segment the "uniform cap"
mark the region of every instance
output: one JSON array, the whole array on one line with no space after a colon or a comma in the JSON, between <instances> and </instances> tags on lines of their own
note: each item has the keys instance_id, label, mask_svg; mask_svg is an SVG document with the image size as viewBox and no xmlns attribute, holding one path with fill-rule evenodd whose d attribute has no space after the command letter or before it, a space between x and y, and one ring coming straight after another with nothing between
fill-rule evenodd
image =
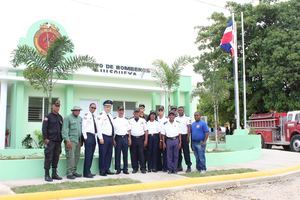
<instances>
[{"instance_id":1,"label":"uniform cap","mask_svg":"<svg viewBox=\"0 0 300 200\"><path fill-rule=\"evenodd\" d=\"M122 106L118 106L117 110L124 110L124 107Z\"/></svg>"},{"instance_id":2,"label":"uniform cap","mask_svg":"<svg viewBox=\"0 0 300 200\"><path fill-rule=\"evenodd\" d=\"M103 105L113 105L113 101L109 100L105 100L103 103Z\"/></svg>"},{"instance_id":3,"label":"uniform cap","mask_svg":"<svg viewBox=\"0 0 300 200\"><path fill-rule=\"evenodd\" d=\"M139 104L139 108L142 108L140 107L145 108L145 105L143 104Z\"/></svg>"},{"instance_id":4,"label":"uniform cap","mask_svg":"<svg viewBox=\"0 0 300 200\"><path fill-rule=\"evenodd\" d=\"M82 109L78 106L74 106L72 110L71 108L71 111L81 111Z\"/></svg>"}]
</instances>

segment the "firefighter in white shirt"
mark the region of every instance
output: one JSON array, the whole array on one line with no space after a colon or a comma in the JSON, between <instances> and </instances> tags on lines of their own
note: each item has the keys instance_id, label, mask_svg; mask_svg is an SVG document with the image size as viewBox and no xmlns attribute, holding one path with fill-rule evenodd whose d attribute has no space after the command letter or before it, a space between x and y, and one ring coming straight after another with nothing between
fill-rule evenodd
<instances>
[{"instance_id":1,"label":"firefighter in white shirt","mask_svg":"<svg viewBox=\"0 0 300 200\"><path fill-rule=\"evenodd\" d=\"M162 133L164 135L163 140L164 147L165 145L167 149L167 154L168 168L169 172L167 173L177 173L178 158L179 150L181 146L181 133L180 126L179 122L175 121L175 115L176 113L171 111L168 116L169 120L163 124Z\"/></svg>"},{"instance_id":2,"label":"firefighter in white shirt","mask_svg":"<svg viewBox=\"0 0 300 200\"><path fill-rule=\"evenodd\" d=\"M159 137L161 126L160 128L160 124L157 120L156 112L151 110L147 120L148 138L147 152L147 156L148 172L157 172L157 168L159 147L160 135Z\"/></svg>"},{"instance_id":3,"label":"firefighter in white shirt","mask_svg":"<svg viewBox=\"0 0 300 200\"><path fill-rule=\"evenodd\" d=\"M147 144L147 138L148 138L147 134L146 120L142 118L139 117L140 110L138 108L134 110L134 117L129 120L130 127L131 131L131 144L130 148L131 160L133 171L132 173L137 173L140 164L140 169L142 173L146 173L145 161L144 154L144 148L146 148Z\"/></svg>"},{"instance_id":4,"label":"firefighter in white shirt","mask_svg":"<svg viewBox=\"0 0 300 200\"><path fill-rule=\"evenodd\" d=\"M159 172L161 170L165 172L167 172L168 169L167 164L167 157L166 148L163 148L163 136L160 130L160 140L158 156L158 168ZM164 114L164 106L160 106L158 110L158 114L157 119L160 124L161 128L163 127L163 123L167 121L168 121L168 119Z\"/></svg>"},{"instance_id":5,"label":"firefighter in white shirt","mask_svg":"<svg viewBox=\"0 0 300 200\"><path fill-rule=\"evenodd\" d=\"M185 162L187 166L187 168L186 172L191 172L191 167L192 163L191 162L189 145L190 139L190 133L191 119L184 114L184 108L183 106L179 106L177 110L178 115L175 119L175 120L180 122L181 135L182 141L182 145L179 151L178 171L182 171L183 170L182 165L182 151L183 151Z\"/></svg>"},{"instance_id":6,"label":"firefighter in white shirt","mask_svg":"<svg viewBox=\"0 0 300 200\"><path fill-rule=\"evenodd\" d=\"M122 169L124 174L129 174L128 171L128 148L131 144L131 139L129 121L124 116L124 106L120 106L117 108L118 116L114 118L115 138L114 136L115 156L115 166L116 174L120 174L121 172L121 153L122 151L123 161L123 169Z\"/></svg>"},{"instance_id":7,"label":"firefighter in white shirt","mask_svg":"<svg viewBox=\"0 0 300 200\"><path fill-rule=\"evenodd\" d=\"M96 109L96 104L92 102L89 106L89 112L84 115L82 122L82 130L84 141L85 150L84 153L84 165L83 176L87 178L92 178L96 175L91 173L90 169L92 165L93 157L96 145L96 138L97 130L96 121L98 117L98 116L95 111Z\"/></svg>"},{"instance_id":8,"label":"firefighter in white shirt","mask_svg":"<svg viewBox=\"0 0 300 200\"><path fill-rule=\"evenodd\" d=\"M110 100L107 100L103 102L104 109L100 114L99 118L100 117L99 121L97 121L97 126L99 142L99 162L100 176L112 175L114 173L110 171L110 167L112 158L113 143L114 131L113 119L111 113L110 115L112 104L114 103Z\"/></svg>"}]
</instances>

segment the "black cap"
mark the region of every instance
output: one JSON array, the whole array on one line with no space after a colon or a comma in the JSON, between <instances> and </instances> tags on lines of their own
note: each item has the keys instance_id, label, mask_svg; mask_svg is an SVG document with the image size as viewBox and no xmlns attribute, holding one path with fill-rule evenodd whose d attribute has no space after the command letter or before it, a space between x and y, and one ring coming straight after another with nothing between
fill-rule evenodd
<instances>
[{"instance_id":1,"label":"black cap","mask_svg":"<svg viewBox=\"0 0 300 200\"><path fill-rule=\"evenodd\" d=\"M134 113L138 112L139 114L140 110L139 108L135 108Z\"/></svg>"},{"instance_id":2,"label":"black cap","mask_svg":"<svg viewBox=\"0 0 300 200\"><path fill-rule=\"evenodd\" d=\"M176 113L174 111L170 111L168 115L168 116L172 115L176 116Z\"/></svg>"},{"instance_id":3,"label":"black cap","mask_svg":"<svg viewBox=\"0 0 300 200\"><path fill-rule=\"evenodd\" d=\"M51 105L60 106L60 100L58 99Z\"/></svg>"},{"instance_id":4,"label":"black cap","mask_svg":"<svg viewBox=\"0 0 300 200\"><path fill-rule=\"evenodd\" d=\"M143 107L144 109L145 107L145 105L143 104L139 104L139 108Z\"/></svg>"},{"instance_id":5,"label":"black cap","mask_svg":"<svg viewBox=\"0 0 300 200\"><path fill-rule=\"evenodd\" d=\"M171 106L171 110L175 110L173 109L177 110L177 107L175 106Z\"/></svg>"},{"instance_id":6,"label":"black cap","mask_svg":"<svg viewBox=\"0 0 300 200\"><path fill-rule=\"evenodd\" d=\"M158 109L158 111L164 111L164 106L160 106Z\"/></svg>"},{"instance_id":7,"label":"black cap","mask_svg":"<svg viewBox=\"0 0 300 200\"><path fill-rule=\"evenodd\" d=\"M109 100L107 100L103 102L103 105L113 105L113 101Z\"/></svg>"},{"instance_id":8,"label":"black cap","mask_svg":"<svg viewBox=\"0 0 300 200\"><path fill-rule=\"evenodd\" d=\"M122 106L118 106L117 110L124 110L124 107Z\"/></svg>"},{"instance_id":9,"label":"black cap","mask_svg":"<svg viewBox=\"0 0 300 200\"><path fill-rule=\"evenodd\" d=\"M153 110L151 110L149 114L150 117L151 114L155 114L156 116L156 112Z\"/></svg>"}]
</instances>

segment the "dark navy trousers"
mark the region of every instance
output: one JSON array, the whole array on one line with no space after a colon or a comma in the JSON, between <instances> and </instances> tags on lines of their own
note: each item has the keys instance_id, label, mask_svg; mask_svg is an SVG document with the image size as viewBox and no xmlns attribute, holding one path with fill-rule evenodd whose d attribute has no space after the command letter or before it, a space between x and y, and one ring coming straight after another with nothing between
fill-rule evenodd
<instances>
[{"instance_id":1,"label":"dark navy trousers","mask_svg":"<svg viewBox=\"0 0 300 200\"><path fill-rule=\"evenodd\" d=\"M121 154L122 152L123 160L123 172L127 172L128 170L128 135L122 136L116 135L115 138L116 145L115 148L115 168L117 171L121 171Z\"/></svg>"},{"instance_id":2,"label":"dark navy trousers","mask_svg":"<svg viewBox=\"0 0 300 200\"><path fill-rule=\"evenodd\" d=\"M159 134L152 134L154 135L149 134L148 137L148 147L147 156L148 170L158 170L158 159L159 143Z\"/></svg>"},{"instance_id":3,"label":"dark navy trousers","mask_svg":"<svg viewBox=\"0 0 300 200\"><path fill-rule=\"evenodd\" d=\"M130 147L131 161L132 166L133 170L138 170L140 164L140 169L143 170L147 169L145 167L144 149L144 142L145 138L144 136L134 137L136 136L131 136L131 140L132 142Z\"/></svg>"},{"instance_id":4,"label":"dark navy trousers","mask_svg":"<svg viewBox=\"0 0 300 200\"><path fill-rule=\"evenodd\" d=\"M181 136L182 140L180 141L182 141L182 145L179 151L179 155L178 168L182 168L182 158L183 160L182 151L184 155L185 165L186 163L187 167L189 167L193 164L191 162L190 153L189 144L187 140L188 138L188 134L182 134Z\"/></svg>"},{"instance_id":5,"label":"dark navy trousers","mask_svg":"<svg viewBox=\"0 0 300 200\"><path fill-rule=\"evenodd\" d=\"M113 142L113 138L112 136L108 136L103 134L103 136L104 144L100 144L98 139L99 149L99 169L100 173L106 173L110 168L112 157Z\"/></svg>"},{"instance_id":6,"label":"dark navy trousers","mask_svg":"<svg viewBox=\"0 0 300 200\"><path fill-rule=\"evenodd\" d=\"M92 174L91 173L90 169L92 165L93 157L96 145L96 142L95 135L91 133L87 133L87 139L85 140L84 141L85 150L84 163L83 175L86 176L90 174Z\"/></svg>"}]
</instances>

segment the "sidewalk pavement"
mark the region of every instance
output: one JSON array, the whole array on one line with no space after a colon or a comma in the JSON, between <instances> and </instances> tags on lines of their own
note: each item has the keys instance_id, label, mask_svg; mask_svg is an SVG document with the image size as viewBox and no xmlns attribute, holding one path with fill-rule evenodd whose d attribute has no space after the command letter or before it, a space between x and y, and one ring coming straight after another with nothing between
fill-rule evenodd
<instances>
[{"instance_id":1,"label":"sidewalk pavement","mask_svg":"<svg viewBox=\"0 0 300 200\"><path fill-rule=\"evenodd\" d=\"M273 150L269 150L263 149L261 158L257 160L245 163L236 164L223 166L211 167L207 170L218 170L227 169L244 168L248 168L255 169L262 172L268 170L277 170L285 168L290 168L300 164L300 158L299 153L292 152L272 149ZM94 179L78 178L74 181L99 180L109 178L129 178L141 181L143 183L152 184L150 183L161 182L161 184L168 182L173 181L174 183L180 181L186 177L180 176L183 172L175 175L161 172L157 173L153 173L141 174L141 173L125 175L126 174L115 175L104 177L96 176ZM8 188L12 187L30 185L37 185L46 183L43 179L38 179L24 180L8 181L4 181L0 182L0 195L10 194L13 192ZM71 181L65 178L61 181L54 181L53 184L67 181Z\"/></svg>"}]
</instances>

